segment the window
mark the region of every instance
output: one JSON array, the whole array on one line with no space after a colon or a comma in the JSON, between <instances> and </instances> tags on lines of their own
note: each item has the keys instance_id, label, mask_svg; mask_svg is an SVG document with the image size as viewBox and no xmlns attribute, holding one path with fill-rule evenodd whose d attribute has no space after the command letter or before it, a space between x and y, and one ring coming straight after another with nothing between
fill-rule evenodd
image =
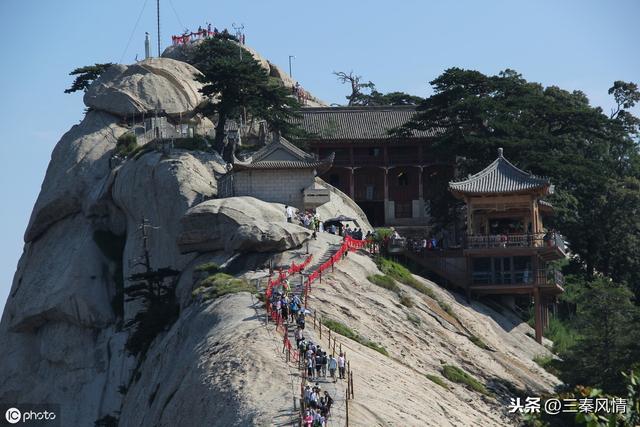
<instances>
[{"instance_id":1,"label":"window","mask_svg":"<svg viewBox=\"0 0 640 427\"><path fill-rule=\"evenodd\" d=\"M395 205L395 217L398 218L412 218L412 203L410 202L397 202L396 200Z\"/></svg>"},{"instance_id":2,"label":"window","mask_svg":"<svg viewBox=\"0 0 640 427\"><path fill-rule=\"evenodd\" d=\"M494 264L494 283L499 284L511 284L511 257L500 257L498 258L493 258Z\"/></svg>"},{"instance_id":3,"label":"window","mask_svg":"<svg viewBox=\"0 0 640 427\"><path fill-rule=\"evenodd\" d=\"M374 196L374 193L375 189L373 185L367 185L366 187L365 200L373 200Z\"/></svg>"},{"instance_id":4,"label":"window","mask_svg":"<svg viewBox=\"0 0 640 427\"><path fill-rule=\"evenodd\" d=\"M514 274L514 283L533 283L532 261L532 257L522 256L513 256Z\"/></svg>"},{"instance_id":5,"label":"window","mask_svg":"<svg viewBox=\"0 0 640 427\"><path fill-rule=\"evenodd\" d=\"M379 157L381 152L380 148L369 148L369 156L375 157Z\"/></svg>"},{"instance_id":6,"label":"window","mask_svg":"<svg viewBox=\"0 0 640 427\"><path fill-rule=\"evenodd\" d=\"M489 284L491 280L491 258L486 258L472 258L472 280L473 284Z\"/></svg>"}]
</instances>

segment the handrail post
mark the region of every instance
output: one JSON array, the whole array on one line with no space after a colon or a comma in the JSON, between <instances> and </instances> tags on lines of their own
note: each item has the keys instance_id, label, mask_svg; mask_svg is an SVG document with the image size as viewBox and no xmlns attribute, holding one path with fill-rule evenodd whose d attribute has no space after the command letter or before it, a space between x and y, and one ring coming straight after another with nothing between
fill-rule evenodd
<instances>
[{"instance_id":1,"label":"handrail post","mask_svg":"<svg viewBox=\"0 0 640 427\"><path fill-rule=\"evenodd\" d=\"M349 410L348 397L348 392L347 390L345 402L346 421L346 426L348 427L349 425Z\"/></svg>"},{"instance_id":2,"label":"handrail post","mask_svg":"<svg viewBox=\"0 0 640 427\"><path fill-rule=\"evenodd\" d=\"M350 383L351 399L354 399L354 394L353 377L353 371L350 371L349 378L350 376Z\"/></svg>"}]
</instances>

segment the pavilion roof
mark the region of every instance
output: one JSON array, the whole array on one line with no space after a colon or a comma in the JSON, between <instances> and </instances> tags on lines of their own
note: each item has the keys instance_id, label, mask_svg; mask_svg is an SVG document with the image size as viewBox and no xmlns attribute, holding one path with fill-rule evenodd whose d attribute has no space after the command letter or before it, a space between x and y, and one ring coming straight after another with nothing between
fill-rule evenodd
<instances>
[{"instance_id":1,"label":"pavilion roof","mask_svg":"<svg viewBox=\"0 0 640 427\"><path fill-rule=\"evenodd\" d=\"M540 192L546 194L551 192L551 183L547 178L539 177L516 167L504 157L502 149L500 147L498 158L483 170L475 174L470 176L465 180L449 183L449 189L455 194L478 195L523 193Z\"/></svg>"},{"instance_id":2,"label":"pavilion roof","mask_svg":"<svg viewBox=\"0 0 640 427\"><path fill-rule=\"evenodd\" d=\"M256 152L250 157L243 161L234 158L233 170L267 170L304 169L317 169L319 174L330 168L335 157L334 153L323 159L317 159L315 155L308 153L297 147L282 137L277 137L270 143ZM285 159L281 154L286 153Z\"/></svg>"}]
</instances>

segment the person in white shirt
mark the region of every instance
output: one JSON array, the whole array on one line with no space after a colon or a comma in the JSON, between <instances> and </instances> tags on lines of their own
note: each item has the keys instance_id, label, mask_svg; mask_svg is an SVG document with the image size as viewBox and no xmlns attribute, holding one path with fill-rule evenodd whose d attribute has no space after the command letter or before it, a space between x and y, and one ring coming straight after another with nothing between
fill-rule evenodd
<instances>
[{"instance_id":1,"label":"person in white shirt","mask_svg":"<svg viewBox=\"0 0 640 427\"><path fill-rule=\"evenodd\" d=\"M287 220L287 222L291 223L293 219L294 213L295 215L294 209L293 207L286 205L285 208Z\"/></svg>"},{"instance_id":2,"label":"person in white shirt","mask_svg":"<svg viewBox=\"0 0 640 427\"><path fill-rule=\"evenodd\" d=\"M343 353L340 353L338 360L339 378L341 379L345 379L345 368L346 360Z\"/></svg>"}]
</instances>

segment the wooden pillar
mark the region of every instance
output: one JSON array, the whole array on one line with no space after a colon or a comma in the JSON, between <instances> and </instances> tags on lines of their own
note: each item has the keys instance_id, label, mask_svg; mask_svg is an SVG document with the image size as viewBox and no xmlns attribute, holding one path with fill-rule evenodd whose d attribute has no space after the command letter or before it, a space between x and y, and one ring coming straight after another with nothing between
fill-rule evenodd
<instances>
[{"instance_id":1,"label":"wooden pillar","mask_svg":"<svg viewBox=\"0 0 640 427\"><path fill-rule=\"evenodd\" d=\"M465 201L467 208L467 234L471 236L473 229L473 207L470 199L466 197L465 196Z\"/></svg>"},{"instance_id":2,"label":"wooden pillar","mask_svg":"<svg viewBox=\"0 0 640 427\"><path fill-rule=\"evenodd\" d=\"M538 285L534 285L534 291L533 289L534 299L534 306L535 326L534 324L535 332L535 338L538 343L542 343L543 330L542 319L542 304L540 292Z\"/></svg>"},{"instance_id":3,"label":"wooden pillar","mask_svg":"<svg viewBox=\"0 0 640 427\"><path fill-rule=\"evenodd\" d=\"M542 222L540 216L538 202L536 196L532 196L531 208L532 222L532 233L543 233L543 227Z\"/></svg>"},{"instance_id":4,"label":"wooden pillar","mask_svg":"<svg viewBox=\"0 0 640 427\"><path fill-rule=\"evenodd\" d=\"M350 148L349 146L349 158L350 166L354 167L354 149L352 145Z\"/></svg>"},{"instance_id":5,"label":"wooden pillar","mask_svg":"<svg viewBox=\"0 0 640 427\"><path fill-rule=\"evenodd\" d=\"M389 168L385 167L384 170L384 200L386 203L389 199L389 193L388 178L388 174Z\"/></svg>"},{"instance_id":6,"label":"wooden pillar","mask_svg":"<svg viewBox=\"0 0 640 427\"><path fill-rule=\"evenodd\" d=\"M350 172L349 183L349 195L352 200L354 200L355 191L354 172L355 167L351 167L350 169L349 167Z\"/></svg>"},{"instance_id":7,"label":"wooden pillar","mask_svg":"<svg viewBox=\"0 0 640 427\"><path fill-rule=\"evenodd\" d=\"M423 167L419 165L418 184L418 196L420 200L424 200L424 194L423 196L424 191L423 186Z\"/></svg>"},{"instance_id":8,"label":"wooden pillar","mask_svg":"<svg viewBox=\"0 0 640 427\"><path fill-rule=\"evenodd\" d=\"M466 258L466 295L467 303L471 303L471 295L470 288L472 284L472 280L473 266L472 257L468 256Z\"/></svg>"}]
</instances>

